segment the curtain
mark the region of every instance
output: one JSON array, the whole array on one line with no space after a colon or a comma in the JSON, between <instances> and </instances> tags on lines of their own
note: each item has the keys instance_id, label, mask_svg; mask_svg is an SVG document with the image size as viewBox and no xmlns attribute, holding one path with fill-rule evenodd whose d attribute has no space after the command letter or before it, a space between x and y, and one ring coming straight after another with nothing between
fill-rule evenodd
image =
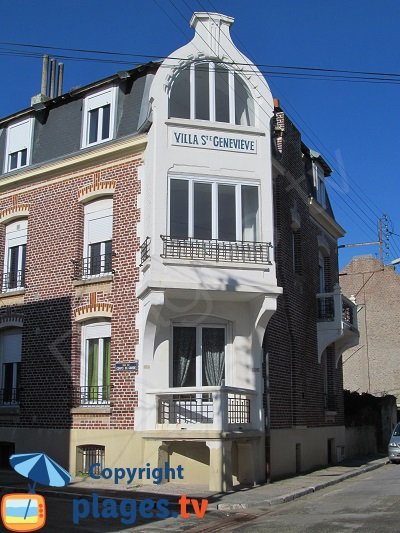
<instances>
[{"instance_id":1,"label":"curtain","mask_svg":"<svg viewBox=\"0 0 400 533\"><path fill-rule=\"evenodd\" d=\"M110 372L111 340L110 338L105 338L104 341L103 367L103 389L102 397L103 401L109 401L110 383Z\"/></svg>"},{"instance_id":2,"label":"curtain","mask_svg":"<svg viewBox=\"0 0 400 533\"><path fill-rule=\"evenodd\" d=\"M190 327L173 327L173 387L196 386L196 366L195 362L196 352L196 328Z\"/></svg>"},{"instance_id":3,"label":"curtain","mask_svg":"<svg viewBox=\"0 0 400 533\"><path fill-rule=\"evenodd\" d=\"M98 355L99 343L98 339L90 339L88 342L88 372L87 370L88 399L92 401L97 401L98 387Z\"/></svg>"},{"instance_id":4,"label":"curtain","mask_svg":"<svg viewBox=\"0 0 400 533\"><path fill-rule=\"evenodd\" d=\"M225 330L222 328L202 328L202 347L203 369L203 385L216 386L221 386L224 379L225 372Z\"/></svg>"}]
</instances>

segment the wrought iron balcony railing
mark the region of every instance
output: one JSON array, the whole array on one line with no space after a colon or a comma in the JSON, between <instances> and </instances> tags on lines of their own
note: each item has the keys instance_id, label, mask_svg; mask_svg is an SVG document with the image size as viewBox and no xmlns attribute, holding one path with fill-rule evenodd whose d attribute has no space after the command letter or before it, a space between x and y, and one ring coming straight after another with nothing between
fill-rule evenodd
<instances>
[{"instance_id":1,"label":"wrought iron balcony railing","mask_svg":"<svg viewBox=\"0 0 400 533\"><path fill-rule=\"evenodd\" d=\"M72 403L73 407L83 406L90 405L109 405L110 401L110 393L111 387L108 385L101 386L79 386L73 388Z\"/></svg>"},{"instance_id":2,"label":"wrought iron balcony railing","mask_svg":"<svg viewBox=\"0 0 400 533\"><path fill-rule=\"evenodd\" d=\"M334 295L329 293L324 294L319 294L317 297L317 319L322 322L329 321L335 321L335 308Z\"/></svg>"},{"instance_id":3,"label":"wrought iron balcony railing","mask_svg":"<svg viewBox=\"0 0 400 533\"><path fill-rule=\"evenodd\" d=\"M25 270L19 270L17 271L4 273L2 281L2 292L10 290L20 289L24 288L25 284Z\"/></svg>"},{"instance_id":4,"label":"wrought iron balcony railing","mask_svg":"<svg viewBox=\"0 0 400 533\"><path fill-rule=\"evenodd\" d=\"M78 259L73 260L73 279L82 279L94 277L99 277L114 273L112 266L112 259L116 254L113 252L107 254L97 255L77 260Z\"/></svg>"},{"instance_id":5,"label":"wrought iron balcony railing","mask_svg":"<svg viewBox=\"0 0 400 533\"><path fill-rule=\"evenodd\" d=\"M146 238L140 247L141 258L140 267L150 258L150 244L151 240L150 237L146 237Z\"/></svg>"},{"instance_id":6,"label":"wrought iron balcony railing","mask_svg":"<svg viewBox=\"0 0 400 533\"><path fill-rule=\"evenodd\" d=\"M0 406L9 406L18 405L20 400L20 389L16 388L2 388L4 389L0 389Z\"/></svg>"},{"instance_id":7,"label":"wrought iron balcony railing","mask_svg":"<svg viewBox=\"0 0 400 533\"><path fill-rule=\"evenodd\" d=\"M182 239L162 235L161 238L163 242L163 252L161 257L165 258L208 261L225 262L257 263L262 264L271 264L270 255L271 243L246 241L220 241L216 239L206 240L190 238Z\"/></svg>"},{"instance_id":8,"label":"wrought iron balcony railing","mask_svg":"<svg viewBox=\"0 0 400 533\"><path fill-rule=\"evenodd\" d=\"M357 327L357 309L355 303L341 294L339 285L337 286L333 292L317 294L317 318L319 322L332 322L336 320L340 320L347 325L351 327Z\"/></svg>"}]
</instances>

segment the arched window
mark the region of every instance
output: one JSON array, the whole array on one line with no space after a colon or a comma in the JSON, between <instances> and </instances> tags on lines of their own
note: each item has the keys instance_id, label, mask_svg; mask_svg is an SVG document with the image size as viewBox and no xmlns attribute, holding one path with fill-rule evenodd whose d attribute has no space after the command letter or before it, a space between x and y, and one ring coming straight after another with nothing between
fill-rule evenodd
<instances>
[{"instance_id":1,"label":"arched window","mask_svg":"<svg viewBox=\"0 0 400 533\"><path fill-rule=\"evenodd\" d=\"M175 80L170 91L169 106L169 117L178 118L196 119L229 123L239 125L254 126L255 122L254 111L254 101L246 84L238 74L219 63L209 62L198 62L182 69Z\"/></svg>"}]
</instances>

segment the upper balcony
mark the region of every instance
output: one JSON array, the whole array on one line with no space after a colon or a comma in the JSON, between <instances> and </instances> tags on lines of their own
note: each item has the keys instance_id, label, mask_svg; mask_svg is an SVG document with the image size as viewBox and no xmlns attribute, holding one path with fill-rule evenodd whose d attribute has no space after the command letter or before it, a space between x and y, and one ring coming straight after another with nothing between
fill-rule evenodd
<instances>
[{"instance_id":1,"label":"upper balcony","mask_svg":"<svg viewBox=\"0 0 400 533\"><path fill-rule=\"evenodd\" d=\"M333 292L317 294L318 313L317 318L318 322L317 326L318 336L318 352L320 358L322 353L331 343L335 343L336 352L338 357L347 349L358 344L359 336L357 317L357 306L353 301L345 297L341 292L340 286L336 284Z\"/></svg>"}]
</instances>

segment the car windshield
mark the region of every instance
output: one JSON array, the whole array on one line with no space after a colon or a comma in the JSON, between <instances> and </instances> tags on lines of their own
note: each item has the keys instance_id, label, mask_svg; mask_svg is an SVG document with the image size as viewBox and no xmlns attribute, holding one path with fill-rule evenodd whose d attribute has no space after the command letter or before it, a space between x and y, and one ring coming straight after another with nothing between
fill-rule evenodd
<instances>
[{"instance_id":1,"label":"car windshield","mask_svg":"<svg viewBox=\"0 0 400 533\"><path fill-rule=\"evenodd\" d=\"M400 424L397 424L397 425L393 433L393 436L400 436Z\"/></svg>"}]
</instances>

